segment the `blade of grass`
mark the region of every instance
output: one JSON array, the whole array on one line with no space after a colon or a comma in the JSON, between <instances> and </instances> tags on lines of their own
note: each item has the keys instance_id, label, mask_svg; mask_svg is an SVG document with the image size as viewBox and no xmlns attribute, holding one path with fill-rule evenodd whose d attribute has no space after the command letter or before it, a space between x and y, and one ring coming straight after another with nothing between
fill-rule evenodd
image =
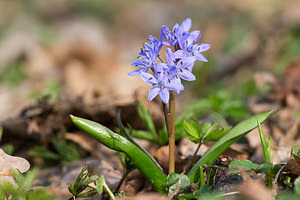
<instances>
[{"instance_id":1,"label":"blade of grass","mask_svg":"<svg viewBox=\"0 0 300 200\"><path fill-rule=\"evenodd\" d=\"M268 152L268 148L266 142L266 141L262 128L261 124L259 120L260 119L257 119L257 123L260 137L261 142L264 156L265 162L268 163L270 162L268 154L269 154Z\"/></svg>"},{"instance_id":2,"label":"blade of grass","mask_svg":"<svg viewBox=\"0 0 300 200\"><path fill-rule=\"evenodd\" d=\"M272 138L270 137L269 136L268 141L267 151L268 153L268 160L270 163L271 154L271 150Z\"/></svg>"},{"instance_id":3,"label":"blade of grass","mask_svg":"<svg viewBox=\"0 0 300 200\"><path fill-rule=\"evenodd\" d=\"M166 193L166 189L160 187L166 182L166 177L162 170L158 167L156 163L152 160L140 149L128 140L120 135L113 132L109 129L95 122L85 119L77 117L70 115L71 118L74 124L81 129L86 132L97 140L104 145L112 149L117 151L126 153L131 160L134 164L139 170L150 182L155 190L161 193Z\"/></svg>"},{"instance_id":4,"label":"blade of grass","mask_svg":"<svg viewBox=\"0 0 300 200\"><path fill-rule=\"evenodd\" d=\"M275 111L270 111L262 113L261 113L254 116L238 124L230 131L217 141L198 161L193 167L187 174L192 182L198 181L196 179L195 175L198 167L204 164L210 165L217 159L220 154L226 150L229 146L243 137L249 132L255 128L257 127L257 119L258 119L262 122L264 121L277 112Z\"/></svg>"}]
</instances>

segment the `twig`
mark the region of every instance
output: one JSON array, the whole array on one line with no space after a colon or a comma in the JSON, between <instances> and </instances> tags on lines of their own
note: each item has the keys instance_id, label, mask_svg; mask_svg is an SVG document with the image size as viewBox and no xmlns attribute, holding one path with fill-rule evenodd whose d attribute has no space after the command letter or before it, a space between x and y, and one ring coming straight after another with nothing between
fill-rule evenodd
<instances>
[{"instance_id":1,"label":"twig","mask_svg":"<svg viewBox=\"0 0 300 200\"><path fill-rule=\"evenodd\" d=\"M13 175L9 172L0 172L0 176L11 176Z\"/></svg>"},{"instance_id":2,"label":"twig","mask_svg":"<svg viewBox=\"0 0 300 200\"><path fill-rule=\"evenodd\" d=\"M277 184L279 177L281 173L285 168L287 164L287 162L285 163L284 164L278 171L274 179L273 184L273 188L272 192L273 196L277 195L278 193L278 189Z\"/></svg>"}]
</instances>

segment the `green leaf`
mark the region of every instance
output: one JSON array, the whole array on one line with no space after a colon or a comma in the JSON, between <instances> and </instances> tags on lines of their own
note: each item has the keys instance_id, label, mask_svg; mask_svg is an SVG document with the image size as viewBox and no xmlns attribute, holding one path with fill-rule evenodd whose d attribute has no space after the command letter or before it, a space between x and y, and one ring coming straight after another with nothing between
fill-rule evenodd
<instances>
[{"instance_id":1,"label":"green leaf","mask_svg":"<svg viewBox=\"0 0 300 200\"><path fill-rule=\"evenodd\" d=\"M231 172L229 173L239 173L241 172L237 171L234 169L233 168L241 167L244 171L264 172L266 172L273 167L273 164L269 163L259 164L253 163L252 161L248 160L235 160L230 163L229 168L232 168L228 170Z\"/></svg>"},{"instance_id":2,"label":"green leaf","mask_svg":"<svg viewBox=\"0 0 300 200\"><path fill-rule=\"evenodd\" d=\"M182 193L178 195L178 200L184 200L197 199L197 198L194 194L190 193L188 194Z\"/></svg>"},{"instance_id":3,"label":"green leaf","mask_svg":"<svg viewBox=\"0 0 300 200\"><path fill-rule=\"evenodd\" d=\"M96 189L92 189L84 193L79 194L77 197L80 198L89 197L94 195L98 192L97 191Z\"/></svg>"},{"instance_id":4,"label":"green leaf","mask_svg":"<svg viewBox=\"0 0 300 200\"><path fill-rule=\"evenodd\" d=\"M291 157L293 157L293 154L300 156L300 145L293 145L292 149L291 150Z\"/></svg>"},{"instance_id":5,"label":"green leaf","mask_svg":"<svg viewBox=\"0 0 300 200\"><path fill-rule=\"evenodd\" d=\"M185 131L188 135L189 140L190 140L195 143L199 143L201 140L201 135L199 127L199 124L194 123L196 122L191 122L185 121L183 123L183 127Z\"/></svg>"},{"instance_id":6,"label":"green leaf","mask_svg":"<svg viewBox=\"0 0 300 200\"><path fill-rule=\"evenodd\" d=\"M71 118L74 124L84 131L86 132L97 140L104 145L112 149L117 151L126 153L131 160L134 164L139 170L150 182L155 190L162 193L166 193L165 189L161 187L166 181L166 177L161 168L150 155L145 154L142 150L125 138L113 132L109 129L95 122L85 119L77 117L70 115Z\"/></svg>"},{"instance_id":7,"label":"green leaf","mask_svg":"<svg viewBox=\"0 0 300 200\"><path fill-rule=\"evenodd\" d=\"M99 196L101 196L103 192L104 182L104 176L102 175L96 182L96 189Z\"/></svg>"},{"instance_id":8,"label":"green leaf","mask_svg":"<svg viewBox=\"0 0 300 200\"><path fill-rule=\"evenodd\" d=\"M299 195L300 195L300 175L294 182L294 189L296 194Z\"/></svg>"},{"instance_id":9,"label":"green leaf","mask_svg":"<svg viewBox=\"0 0 300 200\"><path fill-rule=\"evenodd\" d=\"M174 173L170 173L167 178L167 180L164 185L164 186L169 188L169 194L171 193L179 187L178 182L179 180L180 184L180 190L183 190L190 185L191 182L190 182L189 178L185 175Z\"/></svg>"},{"instance_id":10,"label":"green leaf","mask_svg":"<svg viewBox=\"0 0 300 200\"><path fill-rule=\"evenodd\" d=\"M195 173L198 167L205 164L210 165L217 159L219 155L223 153L229 146L243 137L249 132L255 128L257 127L257 119L262 122L264 121L273 115L277 111L269 111L267 112L261 113L254 116L236 125L231 131L226 134L219 140L204 154L187 174L192 182L196 182L195 177Z\"/></svg>"},{"instance_id":11,"label":"green leaf","mask_svg":"<svg viewBox=\"0 0 300 200\"><path fill-rule=\"evenodd\" d=\"M129 130L127 129L132 137L145 140L152 142L158 142L154 139L153 139L152 135L149 134L149 132L141 130L137 130L129 129Z\"/></svg>"},{"instance_id":12,"label":"green leaf","mask_svg":"<svg viewBox=\"0 0 300 200\"><path fill-rule=\"evenodd\" d=\"M109 195L112 200L116 200L115 196L114 195L110 189L107 185L105 181L105 179L103 175L96 181L96 189L98 194L101 195L103 193L103 189L104 187L107 191Z\"/></svg>"},{"instance_id":13,"label":"green leaf","mask_svg":"<svg viewBox=\"0 0 300 200\"><path fill-rule=\"evenodd\" d=\"M264 156L265 162L269 163L270 161L270 152L268 152L268 146L266 142L266 141L262 128L261 124L258 118L257 120L258 128L261 142Z\"/></svg>"},{"instance_id":14,"label":"green leaf","mask_svg":"<svg viewBox=\"0 0 300 200\"><path fill-rule=\"evenodd\" d=\"M206 142L211 141L216 141L220 139L222 137L229 131L230 131L231 127L230 125L229 127L221 128L216 129L210 132L206 137L204 141Z\"/></svg>"},{"instance_id":15,"label":"green leaf","mask_svg":"<svg viewBox=\"0 0 300 200\"><path fill-rule=\"evenodd\" d=\"M158 141L157 134L152 118L151 112L148 110L147 109L145 105L144 105L142 101L138 101L139 106L138 109L138 113L140 117L144 123L146 127L152 134L153 138L157 141Z\"/></svg>"}]
</instances>

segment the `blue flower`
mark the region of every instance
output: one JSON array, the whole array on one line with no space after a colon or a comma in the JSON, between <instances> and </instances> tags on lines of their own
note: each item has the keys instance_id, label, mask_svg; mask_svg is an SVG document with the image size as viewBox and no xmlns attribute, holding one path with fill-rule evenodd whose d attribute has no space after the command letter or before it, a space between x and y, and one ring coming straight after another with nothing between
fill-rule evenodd
<instances>
[{"instance_id":1,"label":"blue flower","mask_svg":"<svg viewBox=\"0 0 300 200\"><path fill-rule=\"evenodd\" d=\"M189 18L185 19L180 26L177 22L177 24L175 24L171 32L168 27L164 26L163 25L161 29L162 35L168 40L162 42L164 45L173 46L177 44L178 42L178 38L182 35L189 31L191 27L191 19Z\"/></svg>"},{"instance_id":2,"label":"blue flower","mask_svg":"<svg viewBox=\"0 0 300 200\"><path fill-rule=\"evenodd\" d=\"M178 58L179 55L176 54L177 50L174 54L170 48L168 48L167 51L167 59L169 67L168 73L168 77L172 80L174 78L179 77L183 79L188 81L192 81L196 80L195 76L191 73L195 60L197 60L193 57L185 57L181 59Z\"/></svg>"},{"instance_id":3,"label":"blue flower","mask_svg":"<svg viewBox=\"0 0 300 200\"><path fill-rule=\"evenodd\" d=\"M169 101L169 91L171 90L177 93L178 94L182 89L183 91L184 87L181 83L180 79L176 78L170 80L167 75L166 70L163 68L166 66L156 65L155 76L152 75L148 73L143 72L141 73L140 74L141 79L145 81L147 83L153 87L149 90L148 99L150 101L154 99L158 94L166 105ZM163 64L165 63L161 63L159 64Z\"/></svg>"},{"instance_id":4,"label":"blue flower","mask_svg":"<svg viewBox=\"0 0 300 200\"><path fill-rule=\"evenodd\" d=\"M144 43L140 53L139 52L138 60L131 63L131 65L138 67L140 68L136 70L129 73L128 74L128 75L133 76L138 75L142 72L146 72L151 68L154 66L154 62L155 62L162 47L162 35L161 35L159 40L154 37L150 35L148 39L149 45L148 43Z\"/></svg>"},{"instance_id":5,"label":"blue flower","mask_svg":"<svg viewBox=\"0 0 300 200\"><path fill-rule=\"evenodd\" d=\"M196 78L192 72L195 60L207 62L207 60L201 53L209 49L211 45L207 44L195 44L200 37L201 36L200 31L195 31L189 32L193 23L189 17L180 24L175 24L171 32L167 26L162 26L160 38L158 39L150 35L148 39L148 43L144 43L137 61L130 64L138 67L138 69L127 74L132 75L140 75L141 79L153 87L149 90L148 99L149 101L153 100L158 94L164 103L168 103L169 99L169 91L173 91L178 94L185 88L181 83L181 79L188 81L194 81ZM176 51L174 52L169 48L166 49L167 64L160 57L161 63L157 63L156 60L163 45L174 46ZM147 72L151 68L153 75ZM163 37L167 40L168 41L163 41Z\"/></svg>"},{"instance_id":6,"label":"blue flower","mask_svg":"<svg viewBox=\"0 0 300 200\"><path fill-rule=\"evenodd\" d=\"M201 36L200 31L194 31L190 33L186 33L182 35L180 35L178 41L180 49L177 54L179 54L183 57L195 57L197 60L206 62L208 61L201 53L208 50L210 48L210 44L194 44L200 37Z\"/></svg>"}]
</instances>

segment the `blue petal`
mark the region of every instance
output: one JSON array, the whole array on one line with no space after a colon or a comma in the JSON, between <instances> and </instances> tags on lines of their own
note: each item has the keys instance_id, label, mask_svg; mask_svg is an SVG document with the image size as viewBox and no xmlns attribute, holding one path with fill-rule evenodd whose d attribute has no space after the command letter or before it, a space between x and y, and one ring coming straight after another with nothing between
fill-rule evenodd
<instances>
[{"instance_id":1,"label":"blue petal","mask_svg":"<svg viewBox=\"0 0 300 200\"><path fill-rule=\"evenodd\" d=\"M162 44L168 46L172 46L170 42L166 41L162 41Z\"/></svg>"},{"instance_id":2,"label":"blue petal","mask_svg":"<svg viewBox=\"0 0 300 200\"><path fill-rule=\"evenodd\" d=\"M193 46L193 50L196 51L201 52L199 53L206 51L210 48L210 44L197 44Z\"/></svg>"},{"instance_id":3,"label":"blue petal","mask_svg":"<svg viewBox=\"0 0 300 200\"><path fill-rule=\"evenodd\" d=\"M157 82L156 78L152 75L148 73L142 72L140 74L141 79L150 85L154 85L158 83Z\"/></svg>"},{"instance_id":4,"label":"blue petal","mask_svg":"<svg viewBox=\"0 0 300 200\"><path fill-rule=\"evenodd\" d=\"M143 68L139 68L141 69L138 69L134 71L128 73L129 76L134 76L138 75L145 70Z\"/></svg>"},{"instance_id":5,"label":"blue petal","mask_svg":"<svg viewBox=\"0 0 300 200\"><path fill-rule=\"evenodd\" d=\"M184 89L184 87L181 82L179 78L175 78L171 80L166 83L166 88L170 90L176 91L180 91Z\"/></svg>"},{"instance_id":6,"label":"blue petal","mask_svg":"<svg viewBox=\"0 0 300 200\"><path fill-rule=\"evenodd\" d=\"M171 32L168 27L167 27L163 25L161 29L161 31L165 38L168 40L171 38Z\"/></svg>"},{"instance_id":7,"label":"blue petal","mask_svg":"<svg viewBox=\"0 0 300 200\"><path fill-rule=\"evenodd\" d=\"M192 22L190 18L187 18L187 19L183 21L181 25L179 27L177 31L177 33L178 35L184 33L184 32L188 32L190 29L192 25Z\"/></svg>"},{"instance_id":8,"label":"blue petal","mask_svg":"<svg viewBox=\"0 0 300 200\"><path fill-rule=\"evenodd\" d=\"M167 61L170 66L174 65L174 61L176 58L175 59L174 54L170 48L167 48L166 52L167 54Z\"/></svg>"},{"instance_id":9,"label":"blue petal","mask_svg":"<svg viewBox=\"0 0 300 200\"><path fill-rule=\"evenodd\" d=\"M144 64L143 60L137 60L133 62L132 61L131 65L136 66L143 65Z\"/></svg>"},{"instance_id":10,"label":"blue petal","mask_svg":"<svg viewBox=\"0 0 300 200\"><path fill-rule=\"evenodd\" d=\"M191 32L189 37L193 40L193 43L197 41L200 37L201 35L200 31L194 31L192 32Z\"/></svg>"},{"instance_id":11,"label":"blue petal","mask_svg":"<svg viewBox=\"0 0 300 200\"><path fill-rule=\"evenodd\" d=\"M174 56L177 60L177 58L182 58L186 57L186 55L184 51L182 50L176 50L178 51L174 52Z\"/></svg>"},{"instance_id":12,"label":"blue petal","mask_svg":"<svg viewBox=\"0 0 300 200\"><path fill-rule=\"evenodd\" d=\"M176 32L179 27L179 25L180 24L176 23L173 28L172 31L174 34Z\"/></svg>"},{"instance_id":13,"label":"blue petal","mask_svg":"<svg viewBox=\"0 0 300 200\"><path fill-rule=\"evenodd\" d=\"M196 62L196 58L194 57L186 57L182 59L181 62L179 62L177 66L179 66L177 67L183 69L188 68L191 72L194 65L195 60Z\"/></svg>"},{"instance_id":14,"label":"blue petal","mask_svg":"<svg viewBox=\"0 0 300 200\"><path fill-rule=\"evenodd\" d=\"M168 78L171 79L172 79L177 75L177 71L178 71L176 66L172 65L174 66L171 66L168 72L170 72L168 74Z\"/></svg>"},{"instance_id":15,"label":"blue petal","mask_svg":"<svg viewBox=\"0 0 300 200\"><path fill-rule=\"evenodd\" d=\"M177 36L178 38L178 43L180 48L184 50L187 48L186 40L187 40L189 34L183 34L185 35L181 34Z\"/></svg>"},{"instance_id":16,"label":"blue petal","mask_svg":"<svg viewBox=\"0 0 300 200\"><path fill-rule=\"evenodd\" d=\"M205 62L209 62L208 61L203 55L196 51L194 52L194 56L195 56L197 60Z\"/></svg>"},{"instance_id":17,"label":"blue petal","mask_svg":"<svg viewBox=\"0 0 300 200\"><path fill-rule=\"evenodd\" d=\"M186 69L180 69L178 73L179 76L183 79L188 81L192 81L196 80L195 76L190 71Z\"/></svg>"},{"instance_id":18,"label":"blue petal","mask_svg":"<svg viewBox=\"0 0 300 200\"><path fill-rule=\"evenodd\" d=\"M156 97L160 90L160 88L158 87L154 87L150 89L148 96L148 100L151 101Z\"/></svg>"},{"instance_id":19,"label":"blue petal","mask_svg":"<svg viewBox=\"0 0 300 200\"><path fill-rule=\"evenodd\" d=\"M159 91L159 95L164 103L167 104L169 101L169 91L165 88L161 88ZM150 95L150 92L149 93Z\"/></svg>"},{"instance_id":20,"label":"blue petal","mask_svg":"<svg viewBox=\"0 0 300 200\"><path fill-rule=\"evenodd\" d=\"M167 64L165 63L154 63L154 68L155 72L164 72L165 71L169 68Z\"/></svg>"}]
</instances>

